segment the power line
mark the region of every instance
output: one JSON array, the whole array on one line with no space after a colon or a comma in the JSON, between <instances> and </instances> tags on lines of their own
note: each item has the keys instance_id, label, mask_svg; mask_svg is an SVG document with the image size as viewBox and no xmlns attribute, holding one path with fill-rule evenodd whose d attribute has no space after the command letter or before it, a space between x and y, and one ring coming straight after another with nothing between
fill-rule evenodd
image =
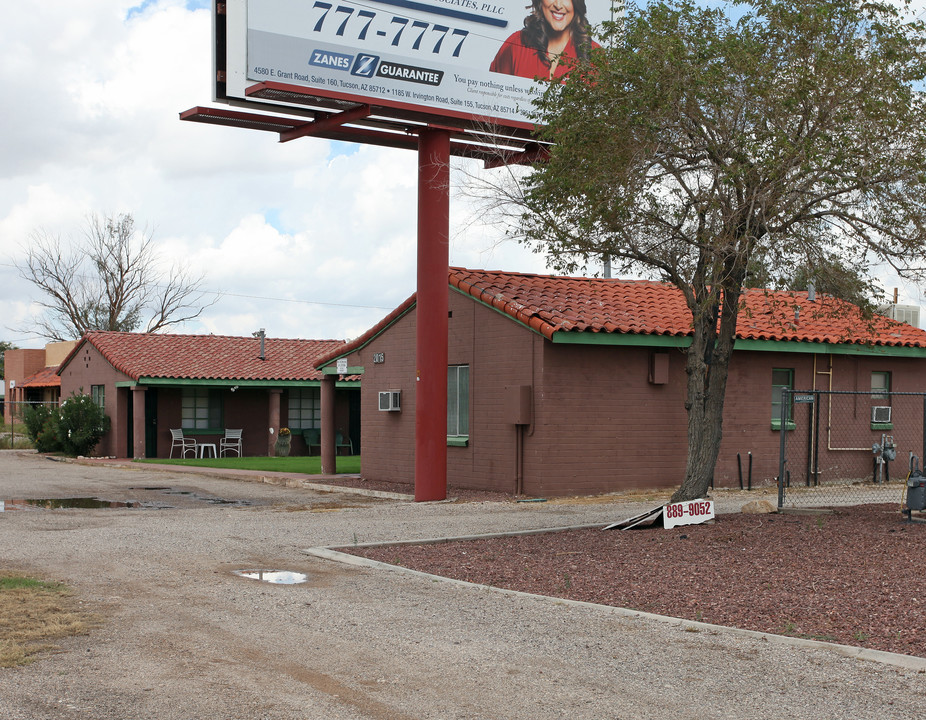
<instances>
[{"instance_id":1,"label":"power line","mask_svg":"<svg viewBox=\"0 0 926 720\"><path fill-rule=\"evenodd\" d=\"M360 304L342 303L338 303L290 298L281 298L228 292L204 289L199 289L196 291L203 294L214 295L220 297L228 296L247 299L315 305L331 307L385 310L392 310L394 306L381 306ZM19 268L14 264L0 262L0 266L17 269ZM85 275L79 275L79 277L85 280L92 280L92 277ZM153 286L161 288L166 286L154 282Z\"/></svg>"}]
</instances>

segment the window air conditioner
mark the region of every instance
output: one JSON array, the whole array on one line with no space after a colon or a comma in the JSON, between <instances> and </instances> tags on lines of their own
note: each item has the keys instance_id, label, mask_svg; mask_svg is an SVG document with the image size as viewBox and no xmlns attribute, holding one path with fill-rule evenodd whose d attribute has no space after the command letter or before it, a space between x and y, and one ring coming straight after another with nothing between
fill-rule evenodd
<instances>
[{"instance_id":1,"label":"window air conditioner","mask_svg":"<svg viewBox=\"0 0 926 720\"><path fill-rule=\"evenodd\" d=\"M876 423L891 423L891 406L872 406L871 422Z\"/></svg>"},{"instance_id":2,"label":"window air conditioner","mask_svg":"<svg viewBox=\"0 0 926 720\"><path fill-rule=\"evenodd\" d=\"M379 411L401 411L401 391L399 390L379 391Z\"/></svg>"}]
</instances>

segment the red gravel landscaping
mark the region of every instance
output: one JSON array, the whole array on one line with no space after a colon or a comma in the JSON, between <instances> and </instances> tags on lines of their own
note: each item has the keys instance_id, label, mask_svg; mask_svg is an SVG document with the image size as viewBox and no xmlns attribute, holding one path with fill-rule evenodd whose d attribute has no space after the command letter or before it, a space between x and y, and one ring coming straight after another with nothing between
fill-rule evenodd
<instances>
[{"instance_id":1,"label":"red gravel landscaping","mask_svg":"<svg viewBox=\"0 0 926 720\"><path fill-rule=\"evenodd\" d=\"M715 523L664 530L660 527L606 531L591 529L449 543L342 549L356 555L456 579L545 595L617 606L692 620L926 657L926 522L907 522L896 505L869 505L839 509L823 515L719 515Z\"/></svg>"}]
</instances>

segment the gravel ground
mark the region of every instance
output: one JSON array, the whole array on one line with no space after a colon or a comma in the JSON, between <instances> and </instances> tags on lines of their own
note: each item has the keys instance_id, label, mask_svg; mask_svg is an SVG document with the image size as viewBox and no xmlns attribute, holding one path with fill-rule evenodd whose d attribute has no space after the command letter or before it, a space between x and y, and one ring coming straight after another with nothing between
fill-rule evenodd
<instances>
[{"instance_id":1,"label":"gravel ground","mask_svg":"<svg viewBox=\"0 0 926 720\"><path fill-rule=\"evenodd\" d=\"M926 543L926 523L904 521L897 505L870 505L838 509L826 515L719 515L715 523L664 530L660 525L626 531L602 532L601 528L459 542L347 549L348 553L460 580L581 601L605 604L721 625L822 640L926 658L926 577L918 570Z\"/></svg>"},{"instance_id":2,"label":"gravel ground","mask_svg":"<svg viewBox=\"0 0 926 720\"><path fill-rule=\"evenodd\" d=\"M361 719L746 718L921 718L926 704L926 675L912 667L846 657L828 646L792 645L705 626L666 623L605 607L489 590L408 573L348 565L306 555L306 548L605 523L635 514L644 504L609 501L536 503L484 502L419 504L147 468L87 467L14 452L0 452L0 493L10 509L0 515L0 554L4 566L68 582L104 623L88 635L71 639L30 666L0 671L0 718L9 719L159 720L212 718L357 720ZM12 507L10 499L91 496L114 501L137 500L145 507L59 510ZM308 573L309 582L299 585L272 585L235 576L234 569L282 569ZM910 610L911 623L922 617L922 606ZM723 498L718 505L741 503L742 498Z\"/></svg>"}]
</instances>

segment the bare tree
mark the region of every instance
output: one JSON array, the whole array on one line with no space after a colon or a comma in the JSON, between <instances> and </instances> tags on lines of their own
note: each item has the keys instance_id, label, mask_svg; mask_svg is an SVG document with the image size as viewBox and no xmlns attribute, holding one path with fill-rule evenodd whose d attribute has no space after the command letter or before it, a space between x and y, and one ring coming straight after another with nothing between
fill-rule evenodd
<instances>
[{"instance_id":1,"label":"bare tree","mask_svg":"<svg viewBox=\"0 0 926 720\"><path fill-rule=\"evenodd\" d=\"M20 275L42 291L44 298L38 302L48 312L35 319L34 331L51 340L73 339L93 330L134 331L144 326L144 332L154 332L198 317L211 303L204 303L203 275L194 276L180 264L174 264L167 273L161 271L152 231L136 229L134 217L130 214L103 216L92 214L88 217L81 239L66 244L57 236L40 229L31 234L25 261L18 266Z\"/></svg>"}]
</instances>

